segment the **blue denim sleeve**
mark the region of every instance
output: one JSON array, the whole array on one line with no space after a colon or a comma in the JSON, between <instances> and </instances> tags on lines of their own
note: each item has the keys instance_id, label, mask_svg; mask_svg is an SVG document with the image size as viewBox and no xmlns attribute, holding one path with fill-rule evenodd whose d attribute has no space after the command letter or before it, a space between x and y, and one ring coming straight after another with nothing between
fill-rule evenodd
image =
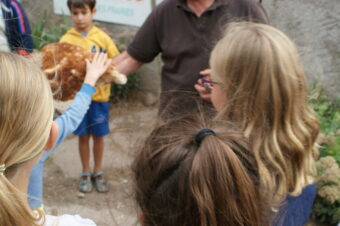
<instances>
[{"instance_id":1,"label":"blue denim sleeve","mask_svg":"<svg viewBox=\"0 0 340 226\"><path fill-rule=\"evenodd\" d=\"M70 134L75 130L76 130L87 111L91 102L92 96L96 89L94 87L84 83L81 89L77 94L72 105L61 115L55 119L55 121L58 125L59 133L57 138L56 143L53 148L53 150Z\"/></svg>"},{"instance_id":2,"label":"blue denim sleeve","mask_svg":"<svg viewBox=\"0 0 340 226\"><path fill-rule=\"evenodd\" d=\"M28 192L29 197L28 200L31 207L33 209L41 207L42 203L43 193L43 167L46 160L55 150L62 141L78 127L82 119L86 113L88 109L91 102L92 96L96 89L92 86L84 83L82 86L81 90L77 93L73 103L64 113L54 120L58 124L59 131L56 143L52 149L48 152L44 152L42 156L38 162L33 168L30 177Z\"/></svg>"}]
</instances>

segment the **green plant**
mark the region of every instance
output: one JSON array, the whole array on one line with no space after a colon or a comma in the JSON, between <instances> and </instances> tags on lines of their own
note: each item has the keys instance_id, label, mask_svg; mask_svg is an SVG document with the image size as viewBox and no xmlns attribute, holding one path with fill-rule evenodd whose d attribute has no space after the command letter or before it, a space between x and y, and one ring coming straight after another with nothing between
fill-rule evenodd
<instances>
[{"instance_id":1,"label":"green plant","mask_svg":"<svg viewBox=\"0 0 340 226\"><path fill-rule=\"evenodd\" d=\"M318 175L317 181L318 191L317 195L312 211L312 218L319 223L325 223L335 225L340 221L340 169L334 158L330 156L326 157L323 157L316 163Z\"/></svg>"},{"instance_id":2,"label":"green plant","mask_svg":"<svg viewBox=\"0 0 340 226\"><path fill-rule=\"evenodd\" d=\"M38 50L48 43L57 42L58 42L61 37L67 30L71 25L70 24L70 20L65 16L59 17L61 18L57 21L52 21L54 22L49 24L47 11L45 11L42 15L37 22L32 24L32 36L34 44L34 48Z\"/></svg>"},{"instance_id":3,"label":"green plant","mask_svg":"<svg viewBox=\"0 0 340 226\"><path fill-rule=\"evenodd\" d=\"M113 102L117 102L118 100L127 99L131 91L135 90L137 87L139 75L139 71L134 72L128 76L128 80L126 84L124 85L118 85L113 83L111 86L111 91L110 100ZM135 33L124 33L120 35L119 35L116 41L116 44L120 52L126 51L126 47L133 37Z\"/></svg>"},{"instance_id":4,"label":"green plant","mask_svg":"<svg viewBox=\"0 0 340 226\"><path fill-rule=\"evenodd\" d=\"M340 166L340 97L334 98L336 99L331 100L327 98L323 89L316 85L313 88L311 93L310 104L316 112L318 116L320 124L320 131L321 133L318 141L321 146L320 151L320 157L329 156L333 156L336 160Z\"/></svg>"},{"instance_id":5,"label":"green plant","mask_svg":"<svg viewBox=\"0 0 340 226\"><path fill-rule=\"evenodd\" d=\"M320 159L316 162L318 176L316 182L317 182L318 190L317 196L312 209L312 218L319 224L336 225L340 220L340 171L339 167L340 163L340 96L333 99L329 99L320 85L314 85L312 89L309 103L316 113L317 113L320 125L320 134L318 138L318 142L320 146Z\"/></svg>"},{"instance_id":6,"label":"green plant","mask_svg":"<svg viewBox=\"0 0 340 226\"><path fill-rule=\"evenodd\" d=\"M111 88L110 100L113 102L115 102L119 100L126 99L129 95L129 94L132 90L136 89L139 75L140 74L136 71L128 76L128 80L126 84L124 85L119 85L112 83Z\"/></svg>"}]
</instances>

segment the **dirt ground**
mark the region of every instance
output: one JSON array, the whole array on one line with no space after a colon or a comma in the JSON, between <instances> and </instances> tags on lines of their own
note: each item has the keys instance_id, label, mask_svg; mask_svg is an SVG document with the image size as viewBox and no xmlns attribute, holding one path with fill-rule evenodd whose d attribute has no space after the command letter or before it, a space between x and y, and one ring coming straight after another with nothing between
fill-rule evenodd
<instances>
[{"instance_id":1,"label":"dirt ground","mask_svg":"<svg viewBox=\"0 0 340 226\"><path fill-rule=\"evenodd\" d=\"M44 185L44 203L46 212L53 215L70 214L77 214L83 217L92 219L96 222L98 226L127 226L138 225L136 206L133 200L131 176L130 166L134 156L134 150L150 129L157 114L157 106L147 107L136 101L129 101L111 105L110 133L106 138L105 150L103 164L103 170L111 190L107 194L102 194L95 191L84 195L78 192L78 186L80 177L81 167L78 151L78 142L77 137L72 135L65 140L48 160L45 166ZM91 155L92 164L93 159Z\"/></svg>"}]
</instances>

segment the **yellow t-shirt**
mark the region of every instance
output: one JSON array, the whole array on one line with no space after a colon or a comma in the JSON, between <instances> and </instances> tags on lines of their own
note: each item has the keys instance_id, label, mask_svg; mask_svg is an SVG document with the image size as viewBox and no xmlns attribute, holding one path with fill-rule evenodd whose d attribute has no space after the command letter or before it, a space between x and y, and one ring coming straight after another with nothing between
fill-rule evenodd
<instances>
[{"instance_id":1,"label":"yellow t-shirt","mask_svg":"<svg viewBox=\"0 0 340 226\"><path fill-rule=\"evenodd\" d=\"M118 50L112 39L103 31L94 25L87 34L82 34L77 31L73 28L69 30L61 37L60 42L68 43L71 44L76 45L85 49L91 52L103 51L107 52L109 59L119 54ZM105 102L109 100L110 93L110 89L111 85L109 84L97 88L92 100L98 102Z\"/></svg>"}]
</instances>

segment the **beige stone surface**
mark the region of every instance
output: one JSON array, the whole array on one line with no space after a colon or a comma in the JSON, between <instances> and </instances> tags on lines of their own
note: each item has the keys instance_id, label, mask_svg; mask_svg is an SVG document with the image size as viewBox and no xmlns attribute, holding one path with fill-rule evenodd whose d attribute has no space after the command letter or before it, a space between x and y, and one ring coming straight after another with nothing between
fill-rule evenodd
<instances>
[{"instance_id":1,"label":"beige stone surface","mask_svg":"<svg viewBox=\"0 0 340 226\"><path fill-rule=\"evenodd\" d=\"M45 188L44 201L46 212L54 215L65 214L77 214L83 217L92 219L100 226L114 226L118 225L131 226L137 224L137 209L133 199L133 187L130 168L133 160L136 148L147 134L154 122L157 112L157 106L149 107L145 107L142 103L134 101L111 105L110 133L105 139L105 152L103 162L103 170L111 190L107 194L102 194L95 191L87 194L79 194L78 189L81 167L78 151L78 141L77 137L72 135L65 140L48 160L45 166L44 185ZM91 161L93 163L93 155Z\"/></svg>"}]
</instances>

